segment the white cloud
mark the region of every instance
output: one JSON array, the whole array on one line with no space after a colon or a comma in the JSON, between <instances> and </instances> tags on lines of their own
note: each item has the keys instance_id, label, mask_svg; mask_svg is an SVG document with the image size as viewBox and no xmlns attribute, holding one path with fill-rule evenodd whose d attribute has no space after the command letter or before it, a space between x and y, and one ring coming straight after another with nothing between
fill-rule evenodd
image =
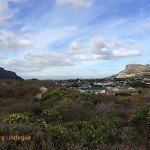
<instances>
[{"instance_id":1,"label":"white cloud","mask_svg":"<svg viewBox=\"0 0 150 150\"><path fill-rule=\"evenodd\" d=\"M102 37L96 36L97 37L93 37L88 41L90 42L82 43L73 42L69 44L68 51L73 53L75 55L72 57L76 62L76 60L79 61L81 60L82 61L96 60L101 59L101 60L110 59L111 54L111 50L110 52L108 45Z\"/></svg>"},{"instance_id":2,"label":"white cloud","mask_svg":"<svg viewBox=\"0 0 150 150\"><path fill-rule=\"evenodd\" d=\"M67 57L67 56L62 55L64 54L54 52L50 53L51 52L47 53L49 52L42 52L36 53L37 52L33 53L29 53L26 57L26 60L31 63L35 65L33 66L44 68L42 67L48 66L46 67L60 66L73 65L73 62L68 58Z\"/></svg>"},{"instance_id":3,"label":"white cloud","mask_svg":"<svg viewBox=\"0 0 150 150\"><path fill-rule=\"evenodd\" d=\"M122 57L136 56L141 55L141 52L137 50L130 50L122 49L120 50L114 50L113 53L113 57L119 57L117 58Z\"/></svg>"},{"instance_id":4,"label":"white cloud","mask_svg":"<svg viewBox=\"0 0 150 150\"><path fill-rule=\"evenodd\" d=\"M76 42L73 42L69 44L68 50L71 51L76 51L81 49L82 47L82 45L81 44Z\"/></svg>"},{"instance_id":5,"label":"white cloud","mask_svg":"<svg viewBox=\"0 0 150 150\"><path fill-rule=\"evenodd\" d=\"M82 61L91 60L91 55L87 54L77 54L73 56L73 59L77 61Z\"/></svg>"},{"instance_id":6,"label":"white cloud","mask_svg":"<svg viewBox=\"0 0 150 150\"><path fill-rule=\"evenodd\" d=\"M90 40L89 45L89 47L95 50L100 49L106 48L107 46L104 40L104 38L97 36L98 37L94 37Z\"/></svg>"},{"instance_id":7,"label":"white cloud","mask_svg":"<svg viewBox=\"0 0 150 150\"><path fill-rule=\"evenodd\" d=\"M47 68L63 66L70 66L74 65L74 63L71 59L66 56L61 54L61 53L39 52L35 52L29 53L23 58L25 59L12 58L8 58L4 60L3 61L2 65L9 69L12 69L18 71L23 71L21 70L28 71L40 71Z\"/></svg>"},{"instance_id":8,"label":"white cloud","mask_svg":"<svg viewBox=\"0 0 150 150\"><path fill-rule=\"evenodd\" d=\"M16 10L12 9L9 8L8 1L6 0L1 0L0 3L0 25L4 23L5 21L9 19L14 15Z\"/></svg>"},{"instance_id":9,"label":"white cloud","mask_svg":"<svg viewBox=\"0 0 150 150\"><path fill-rule=\"evenodd\" d=\"M137 56L141 54L141 52L137 50L132 50L128 49L126 45L130 43L133 44L134 41L130 39L124 40L122 40L118 38L113 39L112 42L109 42L107 41L103 38L99 36L98 36L90 39L89 42L80 44L79 43L73 42L70 44L68 49L70 49L73 51L74 55L72 58L75 60L79 61L102 60L110 60L122 58L133 56ZM121 49L117 50L116 50L114 49L118 47ZM81 44L82 46L82 47L80 46Z\"/></svg>"},{"instance_id":10,"label":"white cloud","mask_svg":"<svg viewBox=\"0 0 150 150\"><path fill-rule=\"evenodd\" d=\"M122 40L118 38L114 38L112 41L112 45L115 47L119 47L123 45L123 44Z\"/></svg>"},{"instance_id":11,"label":"white cloud","mask_svg":"<svg viewBox=\"0 0 150 150\"><path fill-rule=\"evenodd\" d=\"M22 39L18 40L17 46L24 47L29 47L34 45L34 42L30 39Z\"/></svg>"},{"instance_id":12,"label":"white cloud","mask_svg":"<svg viewBox=\"0 0 150 150\"><path fill-rule=\"evenodd\" d=\"M3 24L14 16L17 11L18 13L18 9L11 8L9 7L9 3L10 1L14 3L23 2L27 0L0 0L0 25L2 25Z\"/></svg>"},{"instance_id":13,"label":"white cloud","mask_svg":"<svg viewBox=\"0 0 150 150\"><path fill-rule=\"evenodd\" d=\"M109 60L110 58L109 57L111 56L107 55L94 54L90 53L87 54L83 53L85 54L81 53L83 54L77 54L73 56L73 59L77 61L75 62L82 61L86 61L99 60Z\"/></svg>"},{"instance_id":14,"label":"white cloud","mask_svg":"<svg viewBox=\"0 0 150 150\"><path fill-rule=\"evenodd\" d=\"M112 47L116 48L120 47L124 47L128 45L130 45L130 46L135 44L136 42L136 40L132 39L127 39L123 40L119 38L116 38L112 39Z\"/></svg>"},{"instance_id":15,"label":"white cloud","mask_svg":"<svg viewBox=\"0 0 150 150\"><path fill-rule=\"evenodd\" d=\"M91 6L92 2L89 0L57 0L57 4L70 4L74 6L75 7L83 7L87 8Z\"/></svg>"},{"instance_id":16,"label":"white cloud","mask_svg":"<svg viewBox=\"0 0 150 150\"><path fill-rule=\"evenodd\" d=\"M93 52L97 54L107 54L108 52L108 47L105 41L102 37L100 37L96 36L98 37L93 37L90 41L88 45L90 49L92 49Z\"/></svg>"},{"instance_id":17,"label":"white cloud","mask_svg":"<svg viewBox=\"0 0 150 150\"><path fill-rule=\"evenodd\" d=\"M53 67L72 66L85 61L106 60L111 60L129 57L132 56L136 56L141 55L140 51L136 50L134 50L126 49L122 47L118 50L114 50L112 46L112 42L107 42L104 38L100 37L93 37L88 41L83 43L71 42L66 50L66 51L53 52L43 51L36 51L38 50L28 53L26 53L23 59L19 58L13 58L3 59L2 63L7 69L12 68L13 70L22 71L20 70L29 71L41 71L41 70ZM25 47L33 44L32 43L29 39L22 39L17 41L18 43L15 47L19 45L20 48L20 46ZM7 42L12 40L10 32L5 38ZM72 51L73 55L69 52ZM0 46L2 46L1 44L0 42ZM128 38L127 40L124 41L128 41Z\"/></svg>"},{"instance_id":18,"label":"white cloud","mask_svg":"<svg viewBox=\"0 0 150 150\"><path fill-rule=\"evenodd\" d=\"M91 39L88 44L88 46L92 53L92 57L96 59L107 60L107 59L111 59L111 54L112 56L111 52L112 53L110 49L109 45L105 40L104 38L98 36L96 37L91 38Z\"/></svg>"},{"instance_id":19,"label":"white cloud","mask_svg":"<svg viewBox=\"0 0 150 150\"><path fill-rule=\"evenodd\" d=\"M8 0L6 1L11 1L15 3L19 3L17 2L21 3L19 2L29 1L27 0Z\"/></svg>"},{"instance_id":20,"label":"white cloud","mask_svg":"<svg viewBox=\"0 0 150 150\"><path fill-rule=\"evenodd\" d=\"M9 31L5 30L1 31L0 32L0 51L9 50L14 50L22 48L30 48L34 46L34 44L33 40L29 39L31 38L24 37L14 33L14 32Z\"/></svg>"}]
</instances>

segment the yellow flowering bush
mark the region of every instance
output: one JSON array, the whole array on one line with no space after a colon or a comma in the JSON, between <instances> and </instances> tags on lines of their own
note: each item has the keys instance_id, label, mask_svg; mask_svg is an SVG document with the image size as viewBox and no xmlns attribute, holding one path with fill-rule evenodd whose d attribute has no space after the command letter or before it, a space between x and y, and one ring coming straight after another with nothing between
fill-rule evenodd
<instances>
[{"instance_id":1,"label":"yellow flowering bush","mask_svg":"<svg viewBox=\"0 0 150 150\"><path fill-rule=\"evenodd\" d=\"M61 137L67 137L69 134L69 130L64 127L60 125L56 125L52 126L49 126L49 128L47 128L48 135L49 134L53 136L58 137L60 138Z\"/></svg>"},{"instance_id":2,"label":"yellow flowering bush","mask_svg":"<svg viewBox=\"0 0 150 150\"><path fill-rule=\"evenodd\" d=\"M36 122L36 124L39 124L42 128L43 126L44 130L46 130L50 127L49 126L44 119L37 119Z\"/></svg>"},{"instance_id":3,"label":"yellow flowering bush","mask_svg":"<svg viewBox=\"0 0 150 150\"><path fill-rule=\"evenodd\" d=\"M43 114L48 116L51 117L58 117L60 115L60 111L59 113L58 108L51 108L53 109L48 108L46 109L42 112Z\"/></svg>"},{"instance_id":4,"label":"yellow flowering bush","mask_svg":"<svg viewBox=\"0 0 150 150\"><path fill-rule=\"evenodd\" d=\"M14 114L10 114L3 117L3 122L6 123L30 123L34 121L34 116L30 113L12 113Z\"/></svg>"},{"instance_id":5,"label":"yellow flowering bush","mask_svg":"<svg viewBox=\"0 0 150 150\"><path fill-rule=\"evenodd\" d=\"M36 122L38 124L42 127L43 127L46 132L50 135L57 137L67 137L69 134L69 130L62 126L58 124L59 125L55 125L47 124L45 120L43 119L37 119Z\"/></svg>"},{"instance_id":6,"label":"yellow flowering bush","mask_svg":"<svg viewBox=\"0 0 150 150\"><path fill-rule=\"evenodd\" d=\"M121 127L119 126L118 125L117 121L113 120L107 121L109 120L104 120L101 118L96 117L94 118L93 118L89 121L81 121L71 122L66 124L67 127L73 129L73 132L79 131L84 138L89 142L87 143L94 145L98 143L108 142L113 143L114 141L118 141L120 139L121 131Z\"/></svg>"}]
</instances>

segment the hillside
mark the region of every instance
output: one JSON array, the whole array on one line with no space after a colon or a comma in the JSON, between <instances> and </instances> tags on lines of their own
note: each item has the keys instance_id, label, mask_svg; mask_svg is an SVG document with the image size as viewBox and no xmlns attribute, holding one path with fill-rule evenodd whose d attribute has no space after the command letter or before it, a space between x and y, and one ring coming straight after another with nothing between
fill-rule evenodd
<instances>
[{"instance_id":1,"label":"hillside","mask_svg":"<svg viewBox=\"0 0 150 150\"><path fill-rule=\"evenodd\" d=\"M54 82L49 80L45 81L36 80L10 81L6 84L1 84L0 89L0 134L1 132L0 141L0 149L3 150L24 150L95 150L125 150L131 149L150 150L150 128L149 124L150 120L150 110L149 99L140 94L135 97L131 96L122 96L95 94L87 92L88 93L81 93L77 91L71 91L71 90L54 84ZM40 97L36 97L46 85L47 89Z\"/></svg>"},{"instance_id":2,"label":"hillside","mask_svg":"<svg viewBox=\"0 0 150 150\"><path fill-rule=\"evenodd\" d=\"M139 74L146 73L150 72L150 64L145 65L135 64L130 64L128 65L127 65L123 71L120 72L115 76L120 77L133 77Z\"/></svg>"},{"instance_id":3,"label":"hillside","mask_svg":"<svg viewBox=\"0 0 150 150\"><path fill-rule=\"evenodd\" d=\"M0 68L0 79L5 79L16 80L20 80L23 79L16 74L16 73L11 71L5 70L2 68Z\"/></svg>"}]
</instances>

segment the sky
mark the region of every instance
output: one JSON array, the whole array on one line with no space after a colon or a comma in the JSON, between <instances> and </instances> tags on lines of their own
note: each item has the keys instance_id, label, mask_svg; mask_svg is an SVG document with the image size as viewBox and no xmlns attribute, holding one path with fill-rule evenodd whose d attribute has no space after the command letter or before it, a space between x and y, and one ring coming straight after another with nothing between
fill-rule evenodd
<instances>
[{"instance_id":1,"label":"sky","mask_svg":"<svg viewBox=\"0 0 150 150\"><path fill-rule=\"evenodd\" d=\"M32 78L45 79L60 79L83 78L101 78L113 75L124 69L127 64L150 64L150 0L0 0L0 67L16 72L20 76L26 79Z\"/></svg>"}]
</instances>

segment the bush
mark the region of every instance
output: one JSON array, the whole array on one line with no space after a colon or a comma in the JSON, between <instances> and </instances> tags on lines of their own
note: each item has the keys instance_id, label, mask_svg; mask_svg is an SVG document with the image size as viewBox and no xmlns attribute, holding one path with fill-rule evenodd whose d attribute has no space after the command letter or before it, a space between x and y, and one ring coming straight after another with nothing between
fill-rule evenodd
<instances>
[{"instance_id":1,"label":"bush","mask_svg":"<svg viewBox=\"0 0 150 150\"><path fill-rule=\"evenodd\" d=\"M2 136L9 135L27 136L31 136L31 141L2 141L1 139L0 144L0 149L3 150L22 150L43 150L51 148L49 149L54 149L55 142L52 142L52 140L51 136L43 132L43 130L39 125L35 124L10 124L2 124L4 123L0 124L0 135L4 135Z\"/></svg>"},{"instance_id":2,"label":"bush","mask_svg":"<svg viewBox=\"0 0 150 150\"><path fill-rule=\"evenodd\" d=\"M78 131L79 131L86 141L85 143L88 144L88 147L94 147L98 144L107 143L112 143L112 144L116 142L120 141L121 137L120 136L121 132L121 128L117 120L106 120L102 118L96 117L95 117L88 121L79 121L67 123L67 127L70 128L71 128L72 132L74 132L74 136L75 141L77 138L76 136Z\"/></svg>"},{"instance_id":3,"label":"bush","mask_svg":"<svg viewBox=\"0 0 150 150\"><path fill-rule=\"evenodd\" d=\"M55 121L60 119L61 117L59 110L59 108L57 107L53 107L55 108L48 108L44 110L43 110L42 114L44 118L48 118L46 119L50 121Z\"/></svg>"},{"instance_id":4,"label":"bush","mask_svg":"<svg viewBox=\"0 0 150 150\"><path fill-rule=\"evenodd\" d=\"M34 117L31 113L18 113L14 114L10 114L3 117L3 122L6 123L28 123L26 124L33 122L34 122L35 118Z\"/></svg>"},{"instance_id":5,"label":"bush","mask_svg":"<svg viewBox=\"0 0 150 150\"><path fill-rule=\"evenodd\" d=\"M129 121L131 125L131 126L135 127L138 132L142 135L146 137L149 137L150 139L150 106L143 106L145 107L141 107L135 110L132 114Z\"/></svg>"},{"instance_id":6,"label":"bush","mask_svg":"<svg viewBox=\"0 0 150 150\"><path fill-rule=\"evenodd\" d=\"M122 93L116 93L115 96L123 96L124 97L131 96L131 93L127 93L126 92Z\"/></svg>"},{"instance_id":7,"label":"bush","mask_svg":"<svg viewBox=\"0 0 150 150\"><path fill-rule=\"evenodd\" d=\"M138 94L142 94L143 93L142 90L138 90Z\"/></svg>"}]
</instances>

